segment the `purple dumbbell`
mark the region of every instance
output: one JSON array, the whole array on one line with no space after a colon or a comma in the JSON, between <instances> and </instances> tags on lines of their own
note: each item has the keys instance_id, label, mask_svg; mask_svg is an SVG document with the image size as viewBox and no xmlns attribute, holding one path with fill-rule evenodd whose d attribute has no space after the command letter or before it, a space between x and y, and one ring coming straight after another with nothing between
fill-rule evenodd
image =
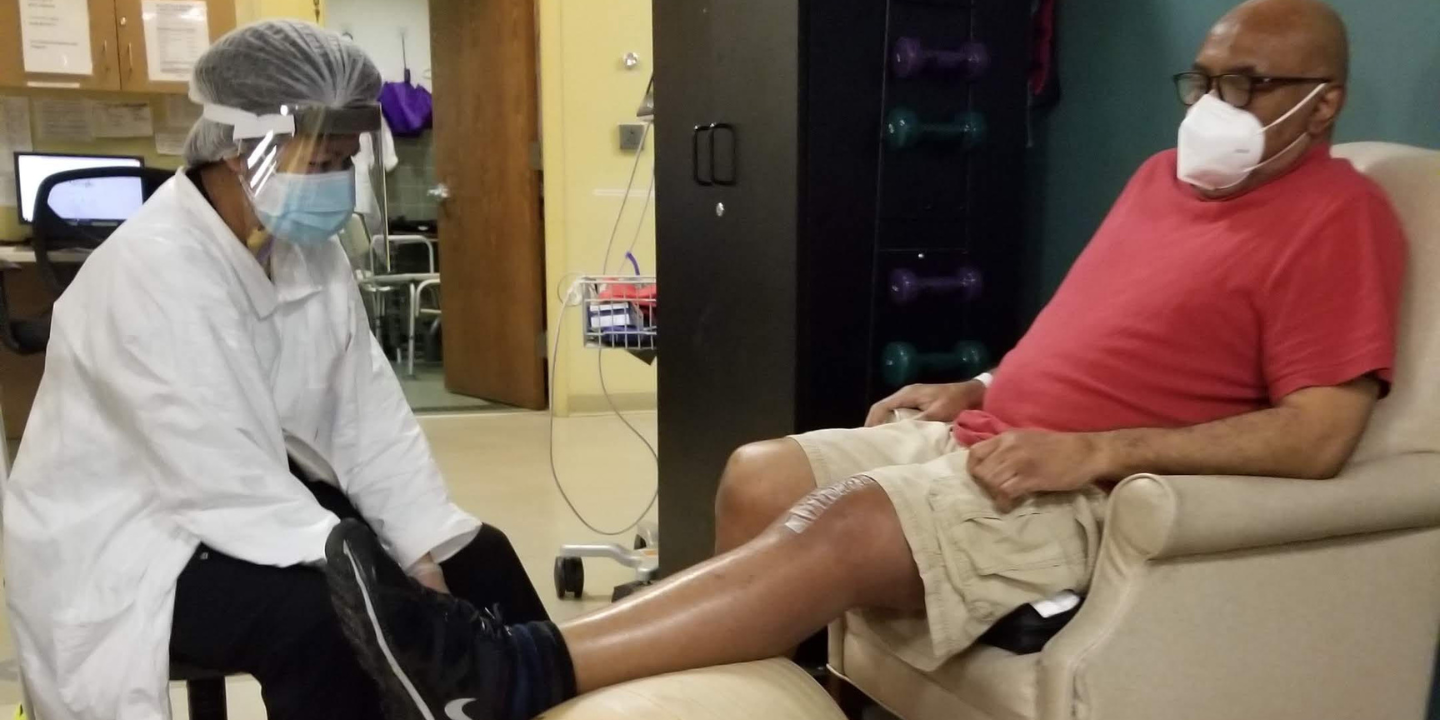
<instances>
[{"instance_id":1,"label":"purple dumbbell","mask_svg":"<svg viewBox=\"0 0 1440 720\"><path fill-rule=\"evenodd\" d=\"M929 278L921 278L911 270L900 268L892 270L889 280L889 291L892 302L897 305L906 305L916 300L923 292L944 293L958 292L964 302L972 302L978 298L983 288L982 274L976 268L967 265L959 268L953 276Z\"/></svg>"},{"instance_id":2,"label":"purple dumbbell","mask_svg":"<svg viewBox=\"0 0 1440 720\"><path fill-rule=\"evenodd\" d=\"M989 68L990 58L986 45L969 40L953 50L928 50L918 38L902 37L896 40L892 52L892 67L895 75L900 78L912 77L928 67L944 72L959 71L965 79L972 80L983 74Z\"/></svg>"}]
</instances>

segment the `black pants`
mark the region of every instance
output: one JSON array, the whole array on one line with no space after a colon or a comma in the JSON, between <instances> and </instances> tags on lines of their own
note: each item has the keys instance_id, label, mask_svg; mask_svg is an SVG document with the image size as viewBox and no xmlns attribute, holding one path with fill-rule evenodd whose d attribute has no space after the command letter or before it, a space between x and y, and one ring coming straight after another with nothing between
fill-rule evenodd
<instances>
[{"instance_id":1,"label":"black pants","mask_svg":"<svg viewBox=\"0 0 1440 720\"><path fill-rule=\"evenodd\" d=\"M339 628L322 571L307 567L277 568L246 563L201 546L178 579L170 652L173 661L213 671L250 674L258 680L270 720L312 720L317 718L382 719L378 694L372 680L365 674ZM453 594L483 608L498 607L508 624L549 619L505 534L486 524L474 541L440 565ZM305 483L321 505L342 518L359 518L359 514L341 491L325 483Z\"/></svg>"}]
</instances>

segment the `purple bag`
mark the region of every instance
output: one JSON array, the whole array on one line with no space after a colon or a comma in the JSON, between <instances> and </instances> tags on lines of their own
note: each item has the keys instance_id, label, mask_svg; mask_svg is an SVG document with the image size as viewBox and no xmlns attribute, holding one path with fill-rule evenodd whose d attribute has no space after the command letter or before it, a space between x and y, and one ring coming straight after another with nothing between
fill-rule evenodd
<instances>
[{"instance_id":1,"label":"purple bag","mask_svg":"<svg viewBox=\"0 0 1440 720\"><path fill-rule=\"evenodd\" d=\"M410 70L406 68L403 82L388 82L383 85L379 99L384 117L391 129L393 135L400 137L416 137L432 126L432 95L425 87L412 84Z\"/></svg>"}]
</instances>

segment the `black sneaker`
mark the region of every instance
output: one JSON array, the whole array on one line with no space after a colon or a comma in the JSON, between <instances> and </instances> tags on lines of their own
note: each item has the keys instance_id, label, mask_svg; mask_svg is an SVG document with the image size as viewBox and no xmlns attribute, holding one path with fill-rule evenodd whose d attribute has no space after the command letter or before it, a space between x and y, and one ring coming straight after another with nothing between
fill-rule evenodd
<instances>
[{"instance_id":1,"label":"black sneaker","mask_svg":"<svg viewBox=\"0 0 1440 720\"><path fill-rule=\"evenodd\" d=\"M370 528L355 520L345 520L331 532L326 546L326 574L332 600L345 634L357 651L363 668L378 681L388 718L416 720L503 720L508 717L513 673L505 629L495 618L464 601L427 589L408 577L382 547Z\"/></svg>"}]
</instances>

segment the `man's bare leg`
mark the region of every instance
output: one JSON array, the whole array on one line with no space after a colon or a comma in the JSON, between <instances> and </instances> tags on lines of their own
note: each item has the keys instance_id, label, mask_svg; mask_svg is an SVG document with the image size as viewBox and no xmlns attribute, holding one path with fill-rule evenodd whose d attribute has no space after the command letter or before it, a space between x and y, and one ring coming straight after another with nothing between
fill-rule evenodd
<instances>
[{"instance_id":1,"label":"man's bare leg","mask_svg":"<svg viewBox=\"0 0 1440 720\"><path fill-rule=\"evenodd\" d=\"M678 575L632 599L560 627L573 664L580 693L636 678L700 667L767 658L779 655L855 606L911 610L923 609L923 587L893 506L885 492L869 478L858 478L813 492L750 543Z\"/></svg>"},{"instance_id":2,"label":"man's bare leg","mask_svg":"<svg viewBox=\"0 0 1440 720\"><path fill-rule=\"evenodd\" d=\"M816 488L816 481L808 458L797 442L789 437L744 445L732 454L721 476L716 499L716 555L726 553L761 535L774 521Z\"/></svg>"},{"instance_id":3,"label":"man's bare leg","mask_svg":"<svg viewBox=\"0 0 1440 720\"><path fill-rule=\"evenodd\" d=\"M447 595L424 590L408 578L367 525L354 520L342 521L327 538L325 570L337 616L361 663L378 682L386 705L400 717L455 717L457 713L490 720L527 720L577 694L628 680L694 668L776 656L854 606L915 610L923 607L923 586L889 497L874 481L860 477L814 491L750 543L675 577L632 599L559 628L546 621L501 626L493 617Z\"/></svg>"}]
</instances>

